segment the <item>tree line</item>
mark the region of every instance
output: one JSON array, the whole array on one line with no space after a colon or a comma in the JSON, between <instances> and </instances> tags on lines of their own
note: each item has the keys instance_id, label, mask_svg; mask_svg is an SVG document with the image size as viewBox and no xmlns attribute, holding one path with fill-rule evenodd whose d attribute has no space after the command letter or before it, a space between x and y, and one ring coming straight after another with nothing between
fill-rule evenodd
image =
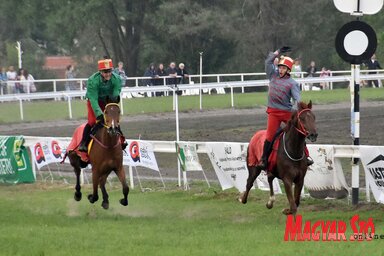
<instances>
[{"instance_id":1,"label":"tree line","mask_svg":"<svg viewBox=\"0 0 384 256\"><path fill-rule=\"evenodd\" d=\"M23 50L23 63L36 77L43 78L52 75L41 69L46 55L65 55L74 57L81 75L86 77L96 70L96 61L106 55L110 56L117 65L118 60L124 62L128 76L141 76L149 63L168 63L172 61L185 63L190 73L199 73L199 53L203 51L203 73L256 72L262 72L264 68L264 59L267 53L285 45L292 46L291 58L301 58L304 69L312 59L319 65L333 70L348 69L349 65L341 60L335 50L334 42L338 29L347 22L356 18L338 11L331 0L306 1L292 0L106 0L17 0L2 0L0 11L0 66L17 65L16 41L21 41ZM377 14L360 18L375 29L378 39L377 58L384 61L382 42L384 38L384 32L379 29L384 20L382 11Z\"/></svg>"}]
</instances>

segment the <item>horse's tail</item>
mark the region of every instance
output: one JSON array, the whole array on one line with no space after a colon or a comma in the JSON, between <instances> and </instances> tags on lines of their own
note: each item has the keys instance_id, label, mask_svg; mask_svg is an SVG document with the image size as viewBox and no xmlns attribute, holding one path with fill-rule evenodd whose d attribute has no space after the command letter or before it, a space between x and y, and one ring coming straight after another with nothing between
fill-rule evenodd
<instances>
[{"instance_id":1,"label":"horse's tail","mask_svg":"<svg viewBox=\"0 0 384 256\"><path fill-rule=\"evenodd\" d=\"M249 151L250 148L248 144L247 148L246 161L247 167L248 165Z\"/></svg>"},{"instance_id":2,"label":"horse's tail","mask_svg":"<svg viewBox=\"0 0 384 256\"><path fill-rule=\"evenodd\" d=\"M63 164L65 160L68 155L68 152L66 151L63 157L63 160L59 163L62 164Z\"/></svg>"}]
</instances>

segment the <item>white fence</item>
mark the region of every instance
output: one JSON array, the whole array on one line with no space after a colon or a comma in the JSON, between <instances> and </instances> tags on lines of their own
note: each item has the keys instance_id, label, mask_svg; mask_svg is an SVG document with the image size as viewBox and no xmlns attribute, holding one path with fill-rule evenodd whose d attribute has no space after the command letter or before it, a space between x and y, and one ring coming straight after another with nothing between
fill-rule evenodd
<instances>
[{"instance_id":1,"label":"white fence","mask_svg":"<svg viewBox=\"0 0 384 256\"><path fill-rule=\"evenodd\" d=\"M121 98L128 98L146 95L150 96L154 93L159 92L165 92L166 96L170 92L178 90L182 91L184 95L200 95L200 109L202 109L202 93L209 93L214 89L219 93L225 93L225 89L230 90L231 107L234 107L234 89L241 88L241 92L244 93L244 88L265 87L269 84L269 80L246 80L246 77L253 76L265 76L265 73L244 73L238 74L197 75L191 75L189 78L191 84L178 84L176 89L175 85L138 86L140 80L148 80L148 77L141 77L127 78L136 82L137 86L133 87L122 87ZM53 85L52 91L39 92L39 88L36 93L6 94L0 95L0 102L19 102L20 114L21 120L24 120L23 102L35 100L58 100L63 99L68 102L68 110L69 118L72 119L72 105L71 100L74 98L83 98L85 94L84 86L87 79L58 79L54 80L35 80L34 83L49 84ZM350 71L334 71L334 76L323 78L318 77L296 78L296 81L301 84L330 83L330 89L332 89L334 83L346 82L350 82L351 78ZM61 90L57 90L57 83L62 82L75 81L79 84L79 89L69 91ZM384 79L384 70L380 70L378 74L360 76L360 80L379 80ZM206 83L193 83L195 79L208 78L213 77L218 81ZM222 82L223 78L230 78L240 77L240 81L234 81ZM175 93L173 93L174 100L173 109L177 108L176 104ZM164 83L168 77L162 77ZM121 101L121 106L123 110L123 101ZM10 81L10 83L15 83L15 81Z\"/></svg>"},{"instance_id":2,"label":"white fence","mask_svg":"<svg viewBox=\"0 0 384 256\"><path fill-rule=\"evenodd\" d=\"M320 148L331 147L334 159L338 159L345 158L349 159L354 158L360 158L360 147L364 147L377 148L377 146L364 146L342 145L328 145L312 144L308 144L308 148L314 152L318 152ZM145 141L153 145L153 151L156 153L168 153L174 155L175 163L177 159L175 144L175 141ZM33 148L36 143L41 142L50 138L48 137L40 137L24 136L25 140L25 146L30 148L31 152ZM191 143L195 145L197 149L197 153L202 154L208 154L207 142L194 141L192 142L182 142L185 143ZM332 166L333 170L331 176L333 179L337 179L338 172L342 172L342 170L337 170L338 166L333 163ZM367 180L365 189L366 195L366 200L370 202L370 189ZM133 189L134 185L133 180L132 167L129 166L129 175L130 185ZM249 143L229 142L227 144L235 145L239 145L246 149ZM352 180L352 184L357 184L357 187L359 187L359 176L351 176ZM66 137L64 138L51 138L59 141L68 143L72 138ZM187 188L188 186L187 175L184 171L183 175L184 183L184 187ZM178 170L178 174L179 186L181 185L181 177L180 170ZM34 173L36 173L36 167L34 163L32 163ZM246 152L244 149L243 156ZM353 180L353 179L357 178L357 180Z\"/></svg>"}]
</instances>

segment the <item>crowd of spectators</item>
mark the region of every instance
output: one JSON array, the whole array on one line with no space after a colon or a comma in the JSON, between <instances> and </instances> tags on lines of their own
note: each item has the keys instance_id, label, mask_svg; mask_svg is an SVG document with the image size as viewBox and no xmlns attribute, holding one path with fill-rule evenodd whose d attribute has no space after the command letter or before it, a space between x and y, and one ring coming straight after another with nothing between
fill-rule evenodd
<instances>
[{"instance_id":1,"label":"crowd of spectators","mask_svg":"<svg viewBox=\"0 0 384 256\"><path fill-rule=\"evenodd\" d=\"M36 92L36 87L34 81L34 77L29 73L27 69L20 68L17 72L13 66L9 66L7 71L5 67L1 67L0 80L1 94L12 94L27 93L31 93Z\"/></svg>"}]
</instances>

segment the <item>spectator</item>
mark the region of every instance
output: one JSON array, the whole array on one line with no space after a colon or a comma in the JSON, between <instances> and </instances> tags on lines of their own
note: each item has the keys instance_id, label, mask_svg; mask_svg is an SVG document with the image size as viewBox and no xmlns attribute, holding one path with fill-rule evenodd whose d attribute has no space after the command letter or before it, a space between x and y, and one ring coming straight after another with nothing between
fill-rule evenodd
<instances>
[{"instance_id":1,"label":"spectator","mask_svg":"<svg viewBox=\"0 0 384 256\"><path fill-rule=\"evenodd\" d=\"M179 68L177 70L177 75L182 77L179 78L179 84L189 84L189 78L188 80L189 75L186 69L185 70L185 66L184 63L180 63L179 66Z\"/></svg>"},{"instance_id":2,"label":"spectator","mask_svg":"<svg viewBox=\"0 0 384 256\"><path fill-rule=\"evenodd\" d=\"M21 68L20 68L17 73L16 80L14 88L15 88L14 90L16 94L23 93L24 93L23 87L21 83L20 82L22 75L23 77L24 70Z\"/></svg>"},{"instance_id":3,"label":"spectator","mask_svg":"<svg viewBox=\"0 0 384 256\"><path fill-rule=\"evenodd\" d=\"M325 67L322 67L320 75L321 78L329 77L331 73L329 69L328 71ZM321 89L329 89L329 82L321 82L320 85Z\"/></svg>"},{"instance_id":4,"label":"spectator","mask_svg":"<svg viewBox=\"0 0 384 256\"><path fill-rule=\"evenodd\" d=\"M74 66L72 65L68 65L66 69L65 75L65 79L74 79L75 77ZM66 81L65 87L66 91L74 90L78 89L76 87L76 82L74 81Z\"/></svg>"},{"instance_id":5,"label":"spectator","mask_svg":"<svg viewBox=\"0 0 384 256\"><path fill-rule=\"evenodd\" d=\"M115 73L120 76L122 83L122 87L125 87L126 85L127 78L128 78L125 72L124 67L124 63L120 61L118 63L118 67L114 69L114 73Z\"/></svg>"},{"instance_id":6,"label":"spectator","mask_svg":"<svg viewBox=\"0 0 384 256\"><path fill-rule=\"evenodd\" d=\"M1 92L2 96L4 93L4 88L7 89L6 86L7 85L6 81L8 80L7 77L6 71L4 67L2 67L1 69L0 78L0 82Z\"/></svg>"},{"instance_id":7,"label":"spectator","mask_svg":"<svg viewBox=\"0 0 384 256\"><path fill-rule=\"evenodd\" d=\"M156 82L156 79L158 76L156 72L155 65L154 63L151 63L144 73L144 77L149 77L152 79L148 79L144 80L145 85L148 86L154 86ZM152 97L152 93L151 93L146 94L150 97L151 95Z\"/></svg>"},{"instance_id":8,"label":"spectator","mask_svg":"<svg viewBox=\"0 0 384 256\"><path fill-rule=\"evenodd\" d=\"M370 60L365 63L367 66L369 70L371 70L382 69L379 63L376 59L376 55L374 54L373 54ZM369 80L368 83L368 85L371 85L372 83L372 87L376 87L377 88L379 87L379 83L378 80ZM374 71L367 73L369 74L377 74L377 72L376 71L372 72Z\"/></svg>"},{"instance_id":9,"label":"spectator","mask_svg":"<svg viewBox=\"0 0 384 256\"><path fill-rule=\"evenodd\" d=\"M16 89L16 83L11 81L16 81L17 79L17 73L14 69L14 66L9 66L9 68L7 72L6 73L8 81L7 86L7 93L10 94L17 93L18 91Z\"/></svg>"},{"instance_id":10,"label":"spectator","mask_svg":"<svg viewBox=\"0 0 384 256\"><path fill-rule=\"evenodd\" d=\"M301 78L302 67L301 66L300 60L301 59L297 58L294 60L294 64L292 68L292 74L293 72L292 77L295 78Z\"/></svg>"},{"instance_id":11,"label":"spectator","mask_svg":"<svg viewBox=\"0 0 384 256\"><path fill-rule=\"evenodd\" d=\"M167 76L169 76L172 78L167 78L167 84L170 85L176 85L177 83L177 78L176 80L177 74L176 66L175 62L171 62L169 65L169 66L166 71Z\"/></svg>"},{"instance_id":12,"label":"spectator","mask_svg":"<svg viewBox=\"0 0 384 256\"><path fill-rule=\"evenodd\" d=\"M306 77L314 77L317 71L317 70L316 66L315 61L311 61L309 66L308 67L306 71L307 74ZM309 90L312 90L313 85L311 82L309 85Z\"/></svg>"},{"instance_id":13,"label":"spectator","mask_svg":"<svg viewBox=\"0 0 384 256\"><path fill-rule=\"evenodd\" d=\"M36 88L34 83L34 79L32 75L30 74L29 74L28 70L24 69L24 71L22 68L20 75L20 79L19 77L21 88L25 94L26 93L36 92Z\"/></svg>"},{"instance_id":14,"label":"spectator","mask_svg":"<svg viewBox=\"0 0 384 256\"><path fill-rule=\"evenodd\" d=\"M163 63L160 63L157 68L156 72L158 76L155 81L155 84L160 86L161 85L165 85L165 79L160 77L168 76L167 75L165 69L164 71L164 67ZM164 94L164 92L156 92L156 96L163 96Z\"/></svg>"}]
</instances>

